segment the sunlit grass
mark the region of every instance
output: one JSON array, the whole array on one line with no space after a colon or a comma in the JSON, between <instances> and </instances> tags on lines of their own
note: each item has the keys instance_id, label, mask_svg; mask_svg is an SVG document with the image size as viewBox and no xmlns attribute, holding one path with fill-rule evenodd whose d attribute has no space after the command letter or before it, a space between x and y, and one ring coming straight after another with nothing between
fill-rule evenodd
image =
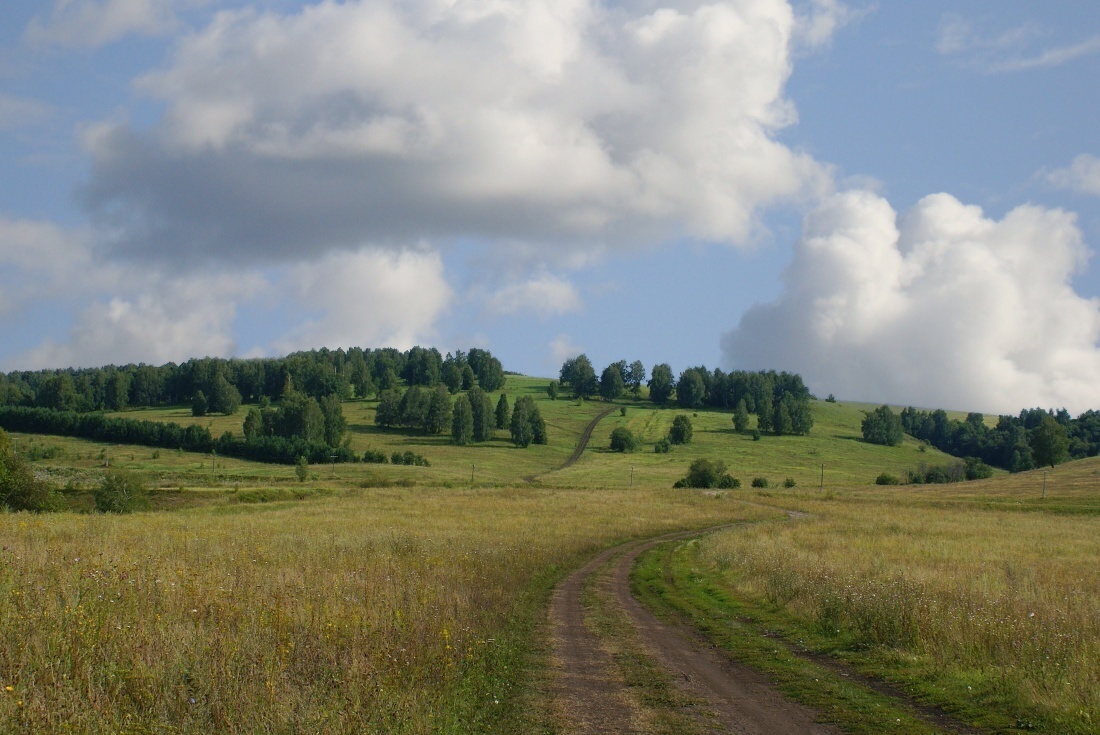
<instances>
[{"instance_id":1,"label":"sunlit grass","mask_svg":"<svg viewBox=\"0 0 1100 735\"><path fill-rule=\"evenodd\" d=\"M1060 732L1094 732L1100 718L1100 517L986 509L973 502L978 495L1003 499L1034 495L1033 477L1006 477L968 485L847 494L841 502L816 499L809 493L783 503L811 515L793 523L760 525L710 537L701 544L700 559L735 596L775 607L859 660L876 659L895 676L914 682L949 702L963 702L1008 716L1015 711L1023 721L1057 723ZM1096 465L1092 460L1064 474L1091 474ZM1073 492L1097 494L1096 488L1080 485ZM1058 488L1067 494L1074 484L1067 479Z\"/></svg>"},{"instance_id":2,"label":"sunlit grass","mask_svg":"<svg viewBox=\"0 0 1100 735\"><path fill-rule=\"evenodd\" d=\"M526 732L538 725L530 703L541 637L540 628L548 586L579 559L613 540L688 526L708 525L759 513L729 500L673 490L597 491L391 489L358 491L358 496L262 507L241 505L129 516L0 514L0 606L0 732L40 732Z\"/></svg>"}]
</instances>

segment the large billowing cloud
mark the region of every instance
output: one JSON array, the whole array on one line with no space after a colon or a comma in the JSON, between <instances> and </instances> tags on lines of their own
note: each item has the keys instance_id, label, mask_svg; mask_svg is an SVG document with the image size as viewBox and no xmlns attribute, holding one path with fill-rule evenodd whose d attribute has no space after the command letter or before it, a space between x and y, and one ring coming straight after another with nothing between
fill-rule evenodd
<instances>
[{"instance_id":1,"label":"large billowing cloud","mask_svg":"<svg viewBox=\"0 0 1100 735\"><path fill-rule=\"evenodd\" d=\"M725 364L738 367L787 369L801 372L814 390L849 398L937 407L1013 413L1026 406L1066 407L1075 412L1100 406L1100 302L1078 296L1069 281L1089 257L1072 214L1033 206L1020 206L997 221L945 194L928 195L900 220L885 199L866 191L835 194L808 216L779 301L751 308L722 342Z\"/></svg>"},{"instance_id":2,"label":"large billowing cloud","mask_svg":"<svg viewBox=\"0 0 1100 735\"><path fill-rule=\"evenodd\" d=\"M828 173L811 158L777 142L774 135L797 119L783 92L798 45L824 44L846 14L837 2L818 0L811 15L800 19L785 0L752 0L603 3L591 0L486 0L458 3L441 0L322 2L290 15L250 10L221 12L207 28L183 39L168 66L139 80L138 89L165 104L163 118L149 130L112 123L87 136L94 167L83 197L98 222L115 235L112 251L188 265L208 260L294 260L326 251L468 237L587 246L659 241L684 235L737 244L753 240L760 208L827 189Z\"/></svg>"}]
</instances>

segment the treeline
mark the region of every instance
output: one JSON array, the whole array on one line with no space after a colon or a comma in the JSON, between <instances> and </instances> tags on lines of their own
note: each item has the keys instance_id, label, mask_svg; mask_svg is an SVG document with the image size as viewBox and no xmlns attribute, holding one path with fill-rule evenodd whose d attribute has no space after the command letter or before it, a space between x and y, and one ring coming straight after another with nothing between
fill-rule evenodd
<instances>
[{"instance_id":1,"label":"treeline","mask_svg":"<svg viewBox=\"0 0 1100 735\"><path fill-rule=\"evenodd\" d=\"M734 371L727 373L719 369L710 370L704 366L687 368L676 379L670 366L664 363L653 366L647 384L650 402L660 405L675 404L684 409L711 408L728 409L756 415L759 430L782 434L808 434L814 424L810 408L811 395L798 374L772 371ZM606 400L614 400L629 390L636 396L640 394L645 375L644 365L639 361L628 364L625 360L613 363L605 368L598 378L589 357L582 354L565 361L559 373L560 384L569 388L575 397L587 399L598 395Z\"/></svg>"},{"instance_id":2,"label":"treeline","mask_svg":"<svg viewBox=\"0 0 1100 735\"><path fill-rule=\"evenodd\" d=\"M477 385L488 391L500 390L506 380L501 362L486 350L473 349L444 356L436 349L417 346L405 352L390 348L373 349L359 348L299 352L280 358L235 359L203 358L156 366L142 364L80 369L16 371L0 375L0 406L22 406L81 412L173 405L197 405L205 412L233 414L242 403L258 403L264 396L275 403L291 390L319 400L329 395L343 399L371 397L400 383L430 387L443 383L453 392Z\"/></svg>"},{"instance_id":3,"label":"treeline","mask_svg":"<svg viewBox=\"0 0 1100 735\"><path fill-rule=\"evenodd\" d=\"M1066 410L1023 409L1018 416L1001 415L993 428L987 425L983 414L974 412L968 414L965 420L951 419L944 410L924 411L909 407L896 414L885 405L867 413L862 423L864 440L877 444L898 445L904 432L949 454L974 460L1014 472L1025 471L1071 459L1079 459L1100 454L1100 413L1090 410L1073 419Z\"/></svg>"},{"instance_id":4,"label":"treeline","mask_svg":"<svg viewBox=\"0 0 1100 735\"><path fill-rule=\"evenodd\" d=\"M323 441L311 441L300 437L256 436L243 440L227 431L215 440L207 428L196 425L182 427L175 423L108 417L99 413L82 413L44 408L5 406L0 408L0 428L15 432L67 436L114 444L131 444L203 453L215 452L219 455L270 463L293 464L302 456L312 463L357 461L357 457L346 447L333 447Z\"/></svg>"}]
</instances>

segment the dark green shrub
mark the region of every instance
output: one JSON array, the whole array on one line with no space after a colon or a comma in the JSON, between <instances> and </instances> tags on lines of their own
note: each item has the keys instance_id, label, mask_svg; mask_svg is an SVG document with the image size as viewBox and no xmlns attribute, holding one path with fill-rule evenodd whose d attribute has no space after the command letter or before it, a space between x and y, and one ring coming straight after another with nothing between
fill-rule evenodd
<instances>
[{"instance_id":1,"label":"dark green shrub","mask_svg":"<svg viewBox=\"0 0 1100 735\"><path fill-rule=\"evenodd\" d=\"M668 453L671 448L671 444L667 438L662 438L655 443L654 450L655 453Z\"/></svg>"},{"instance_id":2,"label":"dark green shrub","mask_svg":"<svg viewBox=\"0 0 1100 735\"><path fill-rule=\"evenodd\" d=\"M796 486L796 481L792 478L789 477L784 480L783 484L784 488L792 488Z\"/></svg>"},{"instance_id":3,"label":"dark green shrub","mask_svg":"<svg viewBox=\"0 0 1100 735\"><path fill-rule=\"evenodd\" d=\"M673 444L687 444L691 442L693 434L693 428L690 418L684 414L679 414L674 419L671 427L668 433L668 439Z\"/></svg>"},{"instance_id":4,"label":"dark green shrub","mask_svg":"<svg viewBox=\"0 0 1100 735\"><path fill-rule=\"evenodd\" d=\"M758 429L754 429L752 433L752 437L753 441L761 441L761 431Z\"/></svg>"},{"instance_id":5,"label":"dark green shrub","mask_svg":"<svg viewBox=\"0 0 1100 735\"><path fill-rule=\"evenodd\" d=\"M887 472L883 472L877 477L875 481L877 485L899 485L901 482L900 478Z\"/></svg>"},{"instance_id":6,"label":"dark green shrub","mask_svg":"<svg viewBox=\"0 0 1100 735\"><path fill-rule=\"evenodd\" d=\"M634 451L639 441L627 427L618 427L612 431L610 439L610 450L617 452L630 452Z\"/></svg>"},{"instance_id":7,"label":"dark green shrub","mask_svg":"<svg viewBox=\"0 0 1100 735\"><path fill-rule=\"evenodd\" d=\"M684 487L697 488L719 488L726 489L740 487L740 482L727 473L725 463L717 460L698 459L693 461L689 469L688 475L677 482L673 487L680 488Z\"/></svg>"},{"instance_id":8,"label":"dark green shrub","mask_svg":"<svg viewBox=\"0 0 1100 735\"><path fill-rule=\"evenodd\" d=\"M720 489L736 489L741 487L741 483L739 479L733 477L727 473L720 477L717 487Z\"/></svg>"},{"instance_id":9,"label":"dark green shrub","mask_svg":"<svg viewBox=\"0 0 1100 735\"><path fill-rule=\"evenodd\" d=\"M383 451L368 449L364 454L362 460L364 463L383 464L387 463L387 458Z\"/></svg>"},{"instance_id":10,"label":"dark green shrub","mask_svg":"<svg viewBox=\"0 0 1100 735\"><path fill-rule=\"evenodd\" d=\"M769 483L767 478L763 477L754 477L750 485L755 488L769 488Z\"/></svg>"}]
</instances>

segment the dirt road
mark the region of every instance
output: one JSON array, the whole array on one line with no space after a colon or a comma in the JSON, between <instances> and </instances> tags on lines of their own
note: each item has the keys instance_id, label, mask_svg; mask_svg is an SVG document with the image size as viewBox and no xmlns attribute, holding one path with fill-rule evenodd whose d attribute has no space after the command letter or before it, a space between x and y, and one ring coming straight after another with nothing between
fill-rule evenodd
<instances>
[{"instance_id":1,"label":"dirt road","mask_svg":"<svg viewBox=\"0 0 1100 735\"><path fill-rule=\"evenodd\" d=\"M599 638L585 625L585 610L580 596L587 580L618 553L609 578L614 600L638 630L650 653L693 699L702 703L698 708L701 728L712 733L739 733L747 735L834 735L840 731L815 722L815 712L803 706L788 701L758 672L737 664L704 643L690 631L661 622L631 596L629 581L630 568L641 553L664 541L698 535L696 531L670 534L604 551L560 585L552 598L550 615L553 634L553 661L558 708L565 732L578 734L646 734L643 720L609 653L601 645Z\"/></svg>"}]
</instances>

